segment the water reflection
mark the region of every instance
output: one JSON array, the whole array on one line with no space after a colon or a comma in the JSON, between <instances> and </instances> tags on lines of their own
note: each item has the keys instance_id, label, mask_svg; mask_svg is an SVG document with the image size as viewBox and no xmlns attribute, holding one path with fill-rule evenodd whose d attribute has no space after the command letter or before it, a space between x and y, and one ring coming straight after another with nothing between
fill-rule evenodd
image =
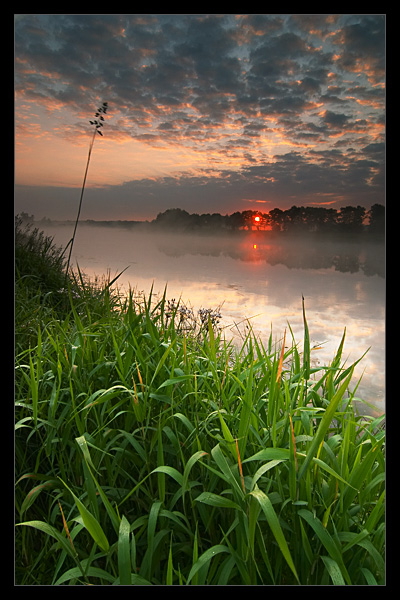
<instances>
[{"instance_id":1,"label":"water reflection","mask_svg":"<svg viewBox=\"0 0 400 600\"><path fill-rule=\"evenodd\" d=\"M384 413L385 273L383 244L336 243L331 240L310 241L298 239L285 240L269 238L254 232L241 236L213 236L161 234L155 236L142 231L80 225L75 243L73 260L90 276L106 274L108 270L114 275L129 266L119 280L121 289L133 287L147 294L153 284L155 291L162 292L167 284L168 298L180 298L196 310L201 307L212 308L222 306L223 323L227 335L237 337L249 325L265 340L272 330L277 342L281 339L289 321L297 342L301 342L303 335L301 296L305 297L308 322L313 345L321 346L322 350L314 351L314 363L327 364L333 357L346 326L345 354L349 363L357 359L370 347L369 352L356 371L356 376L364 375L357 394L373 404L377 413ZM54 235L56 243L65 245L71 236L70 228L53 227L46 229L46 233Z\"/></svg>"},{"instance_id":2,"label":"water reflection","mask_svg":"<svg viewBox=\"0 0 400 600\"><path fill-rule=\"evenodd\" d=\"M246 262L259 263L265 262L271 265L283 264L289 268L314 269L329 268L333 267L336 271L354 273L361 271L368 276L377 275L381 277L385 277L384 245L375 242L339 241L327 238L323 239L307 239L300 237L282 240L267 233L259 233L253 232L243 236L223 236L219 238L199 236L187 238L187 243L181 243L188 236L172 236L168 238L162 237L157 244L158 249L168 256L178 257L187 254L198 254L217 257L223 255Z\"/></svg>"}]
</instances>

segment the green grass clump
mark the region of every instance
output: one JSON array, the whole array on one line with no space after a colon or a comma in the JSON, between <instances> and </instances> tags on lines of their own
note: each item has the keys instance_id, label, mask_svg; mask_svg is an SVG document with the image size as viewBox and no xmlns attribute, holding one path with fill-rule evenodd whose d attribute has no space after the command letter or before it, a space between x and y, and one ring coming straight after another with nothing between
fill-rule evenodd
<instances>
[{"instance_id":1,"label":"green grass clump","mask_svg":"<svg viewBox=\"0 0 400 600\"><path fill-rule=\"evenodd\" d=\"M352 406L353 392L348 392L355 365L342 365L344 335L330 365L311 369L308 328L304 312L305 334L301 353L292 333L290 348L269 338L265 344L250 331L239 348L225 339L211 321L198 331L184 331L178 305L152 295L139 301L132 292L120 299L106 281L101 289L90 285L79 273L70 286L62 316L38 294L30 296L30 333L19 334L26 325L22 312L17 314L16 331L20 336L15 359L16 583L24 585L94 584L223 585L262 585L385 584L385 432L379 429L379 419L357 416Z\"/></svg>"}]
</instances>

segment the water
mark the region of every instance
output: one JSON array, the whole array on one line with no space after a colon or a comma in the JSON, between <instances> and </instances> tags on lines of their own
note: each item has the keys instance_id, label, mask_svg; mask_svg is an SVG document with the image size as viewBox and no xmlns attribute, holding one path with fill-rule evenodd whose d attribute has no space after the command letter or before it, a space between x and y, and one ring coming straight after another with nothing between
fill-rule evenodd
<instances>
[{"instance_id":1,"label":"water","mask_svg":"<svg viewBox=\"0 0 400 600\"><path fill-rule=\"evenodd\" d=\"M320 241L274 238L262 232L241 232L237 235L193 235L173 233L151 233L135 228L80 225L74 245L72 265L77 265L88 275L101 277L109 272L113 276L129 267L118 280L118 287L123 291L131 287L148 294L153 284L155 292L162 293L167 284L167 298L180 299L195 311L201 308L221 308L226 336L240 338L250 323L256 333L266 342L272 330L273 337L278 343L283 336L289 322L300 348L303 337L302 294L305 299L306 313L312 345L319 346L312 353L313 365L326 364L333 358L346 326L346 339L343 356L349 364L370 349L355 371L354 383L364 375L355 395L372 404L372 408L357 402L359 412L377 415L385 412L385 289L383 244L371 243ZM71 237L73 226L53 226L45 228L46 234L54 236L55 243L64 246Z\"/></svg>"}]
</instances>

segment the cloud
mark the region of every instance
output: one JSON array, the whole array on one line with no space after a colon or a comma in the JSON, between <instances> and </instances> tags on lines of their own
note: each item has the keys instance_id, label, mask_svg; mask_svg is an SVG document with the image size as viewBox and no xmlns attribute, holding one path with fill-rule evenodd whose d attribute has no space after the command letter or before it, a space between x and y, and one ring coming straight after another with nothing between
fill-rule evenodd
<instances>
[{"instance_id":1,"label":"cloud","mask_svg":"<svg viewBox=\"0 0 400 600\"><path fill-rule=\"evenodd\" d=\"M353 190L357 197L375 192L383 196L385 90L385 19L383 15L118 15L20 15L15 24L16 141L22 145L34 134L59 136L68 144L83 144L89 128L88 118L99 101L107 100L110 107L107 128L108 139L124 147L131 139L152 148L175 148L199 159L193 162L191 177L196 170L203 179L206 162L213 187L223 171L222 182L250 183L256 188L264 183L266 193L282 199L284 191L291 196L330 192L336 184L339 195ZM131 164L119 189L135 176L135 164ZM169 172L182 190L182 176L179 170ZM161 172L155 184L154 194L165 181Z\"/></svg>"}]
</instances>

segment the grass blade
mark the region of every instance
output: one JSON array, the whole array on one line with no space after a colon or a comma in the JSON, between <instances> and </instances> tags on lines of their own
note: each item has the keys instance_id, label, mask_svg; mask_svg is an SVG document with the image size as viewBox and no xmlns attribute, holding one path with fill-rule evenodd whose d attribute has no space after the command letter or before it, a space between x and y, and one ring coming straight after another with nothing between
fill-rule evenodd
<instances>
[{"instance_id":1,"label":"grass blade","mask_svg":"<svg viewBox=\"0 0 400 600\"><path fill-rule=\"evenodd\" d=\"M183 486L183 478L182 474L173 467L172 467L165 465L161 465L153 470L152 473L164 473L169 475L181 486Z\"/></svg>"},{"instance_id":2,"label":"grass blade","mask_svg":"<svg viewBox=\"0 0 400 600\"><path fill-rule=\"evenodd\" d=\"M95 518L68 486L61 478L59 478L62 483L71 494L78 509L80 513L85 527L93 539L99 546L103 551L108 552L109 548L109 543L99 522Z\"/></svg>"},{"instance_id":3,"label":"grass blade","mask_svg":"<svg viewBox=\"0 0 400 600\"><path fill-rule=\"evenodd\" d=\"M197 502L201 502L208 505L216 507L231 508L237 510L241 510L241 508L238 504L231 500L227 498L211 492L203 492L194 500Z\"/></svg>"},{"instance_id":4,"label":"grass blade","mask_svg":"<svg viewBox=\"0 0 400 600\"><path fill-rule=\"evenodd\" d=\"M378 585L377 581L376 580L372 574L369 569L365 568L361 568L360 570L363 574L365 578L368 585Z\"/></svg>"},{"instance_id":5,"label":"grass blade","mask_svg":"<svg viewBox=\"0 0 400 600\"><path fill-rule=\"evenodd\" d=\"M120 523L118 543L118 571L121 585L130 585L131 581L130 547L129 536L130 538L130 525L125 516L122 516Z\"/></svg>"},{"instance_id":6,"label":"grass blade","mask_svg":"<svg viewBox=\"0 0 400 600\"><path fill-rule=\"evenodd\" d=\"M85 574L85 581L87 577L94 577L94 578L106 581L112 584L115 583L115 577L111 574L103 569L96 567L90 566L87 570ZM60 585L72 580L82 578L82 573L80 569L75 567L75 568L70 569L60 576L58 580L53 585Z\"/></svg>"},{"instance_id":7,"label":"grass blade","mask_svg":"<svg viewBox=\"0 0 400 600\"><path fill-rule=\"evenodd\" d=\"M327 556L321 556L322 561L323 561L328 572L331 578L334 585L346 585L342 575L339 567L337 563L331 558Z\"/></svg>"},{"instance_id":8,"label":"grass blade","mask_svg":"<svg viewBox=\"0 0 400 600\"><path fill-rule=\"evenodd\" d=\"M91 467L94 469L85 437L81 436L82 437L76 438L76 440L83 453L87 469L96 487L106 509L114 528L117 535L120 528L120 521L116 512L109 501L103 490L99 484L97 480L93 474Z\"/></svg>"},{"instance_id":9,"label":"grass blade","mask_svg":"<svg viewBox=\"0 0 400 600\"><path fill-rule=\"evenodd\" d=\"M221 414L218 410L218 414L221 426L222 433L224 438L228 445L228 447L235 461L237 457L235 451L234 447L235 441L232 435Z\"/></svg>"},{"instance_id":10,"label":"grass blade","mask_svg":"<svg viewBox=\"0 0 400 600\"><path fill-rule=\"evenodd\" d=\"M212 449L211 453L215 461L228 482L229 482L232 488L234 495L238 499L243 497L243 492L241 488L233 474L225 457L223 454L219 445L217 445Z\"/></svg>"},{"instance_id":11,"label":"grass blade","mask_svg":"<svg viewBox=\"0 0 400 600\"><path fill-rule=\"evenodd\" d=\"M186 583L188 585L193 578L200 569L210 562L213 557L221 553L225 552L229 553L230 552L228 547L224 545L219 544L213 546L204 552L193 565L189 573Z\"/></svg>"},{"instance_id":12,"label":"grass blade","mask_svg":"<svg viewBox=\"0 0 400 600\"><path fill-rule=\"evenodd\" d=\"M308 326L305 313L305 307L304 298L302 295L303 322L304 324L304 341L303 358L304 376L306 381L308 381L310 377L310 340Z\"/></svg>"},{"instance_id":13,"label":"grass blade","mask_svg":"<svg viewBox=\"0 0 400 600\"><path fill-rule=\"evenodd\" d=\"M173 568L172 547L172 535L171 537L170 547L169 551L167 567L166 581L166 585L173 585Z\"/></svg>"},{"instance_id":14,"label":"grass blade","mask_svg":"<svg viewBox=\"0 0 400 600\"><path fill-rule=\"evenodd\" d=\"M353 373L353 369L351 369L348 376L334 395L330 403L326 409L312 442L305 459L299 471L298 478L298 482L300 480L308 468L320 445L324 438L338 405L342 398L351 380Z\"/></svg>"},{"instance_id":15,"label":"grass blade","mask_svg":"<svg viewBox=\"0 0 400 600\"><path fill-rule=\"evenodd\" d=\"M372 447L362 461L358 463L354 466L349 478L349 486L343 491L343 509L347 510L350 506L357 492L360 488L365 480L367 475L376 459L376 452L380 447L384 441L383 437L379 442Z\"/></svg>"},{"instance_id":16,"label":"grass blade","mask_svg":"<svg viewBox=\"0 0 400 600\"><path fill-rule=\"evenodd\" d=\"M345 566L340 552L330 534L319 519L314 516L309 510L304 509L300 509L298 513L311 527L313 529L320 541L328 552L330 557L335 561L340 568L340 570L347 584L351 586L351 581Z\"/></svg>"},{"instance_id":17,"label":"grass blade","mask_svg":"<svg viewBox=\"0 0 400 600\"><path fill-rule=\"evenodd\" d=\"M280 383L281 379L281 375L282 371L284 354L285 349L286 331L286 329L285 329L283 341L281 351L278 367L277 377L276 378L276 382Z\"/></svg>"},{"instance_id":18,"label":"grass blade","mask_svg":"<svg viewBox=\"0 0 400 600\"><path fill-rule=\"evenodd\" d=\"M190 472L194 464L201 458L206 455L208 453L201 450L200 450L191 456L186 465L184 470L183 477L182 488L183 486L183 491L187 491L189 489L188 482Z\"/></svg>"},{"instance_id":19,"label":"grass blade","mask_svg":"<svg viewBox=\"0 0 400 600\"><path fill-rule=\"evenodd\" d=\"M61 547L67 554L75 559L77 555L76 554L73 548L67 539L62 536L54 527L44 522L35 520L26 522L18 523L17 526L25 526L32 527L54 538L58 542L59 542Z\"/></svg>"},{"instance_id":20,"label":"grass blade","mask_svg":"<svg viewBox=\"0 0 400 600\"><path fill-rule=\"evenodd\" d=\"M259 503L267 519L269 525L281 551L286 561L294 575L298 583L300 583L298 575L294 564L285 538L277 516L270 500L266 494L264 494L256 485L256 489L251 492L251 494Z\"/></svg>"}]
</instances>

